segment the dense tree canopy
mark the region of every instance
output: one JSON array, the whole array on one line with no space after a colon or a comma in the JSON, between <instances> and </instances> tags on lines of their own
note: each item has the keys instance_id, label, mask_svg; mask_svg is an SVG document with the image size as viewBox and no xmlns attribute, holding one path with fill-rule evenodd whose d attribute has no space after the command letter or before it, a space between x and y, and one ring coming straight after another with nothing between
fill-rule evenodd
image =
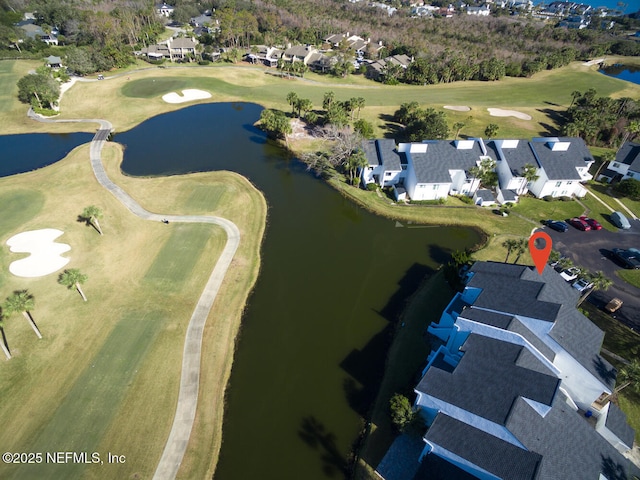
<instances>
[{"instance_id":1,"label":"dense tree canopy","mask_svg":"<svg viewBox=\"0 0 640 480\"><path fill-rule=\"evenodd\" d=\"M24 76L18 82L18 97L21 102L26 103L38 108L44 108L51 109L56 103L60 94L60 85L51 75L41 72Z\"/></svg>"}]
</instances>

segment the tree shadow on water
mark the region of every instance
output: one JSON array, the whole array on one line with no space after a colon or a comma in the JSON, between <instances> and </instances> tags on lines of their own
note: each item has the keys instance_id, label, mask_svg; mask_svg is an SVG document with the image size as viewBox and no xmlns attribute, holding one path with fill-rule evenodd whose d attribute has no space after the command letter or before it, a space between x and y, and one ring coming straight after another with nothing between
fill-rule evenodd
<instances>
[{"instance_id":1,"label":"tree shadow on water","mask_svg":"<svg viewBox=\"0 0 640 480\"><path fill-rule=\"evenodd\" d=\"M325 425L311 415L303 418L298 434L303 441L314 450L318 450L322 463L322 468L325 475L336 478L337 477L347 478L349 474L349 468L348 461L336 446L335 434L327 431Z\"/></svg>"}]
</instances>

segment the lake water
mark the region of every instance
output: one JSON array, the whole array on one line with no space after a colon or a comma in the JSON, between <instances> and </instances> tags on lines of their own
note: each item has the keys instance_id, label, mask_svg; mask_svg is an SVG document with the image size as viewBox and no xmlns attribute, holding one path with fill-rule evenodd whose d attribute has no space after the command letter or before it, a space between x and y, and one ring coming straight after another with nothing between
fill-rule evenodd
<instances>
[{"instance_id":1,"label":"lake water","mask_svg":"<svg viewBox=\"0 0 640 480\"><path fill-rule=\"evenodd\" d=\"M623 80L631 82L640 85L640 67L634 66L617 65L613 65L600 70L599 71L604 74L610 76Z\"/></svg>"},{"instance_id":2,"label":"lake water","mask_svg":"<svg viewBox=\"0 0 640 480\"><path fill-rule=\"evenodd\" d=\"M269 206L267 230L262 249L262 269L243 319L227 396L222 449L215 480L275 479L280 480L342 479L347 476L347 457L361 429L361 416L366 414L383 372L385 355L393 327L404 301L424 276L433 272L454 250L472 246L481 239L472 229L444 227L397 226L396 222L370 214L349 201L306 171L303 165L266 140L264 134L253 126L262 107L247 103L198 105L150 119L129 132L115 134L114 140L126 146L123 171L131 175L158 175L228 169L246 176L264 193ZM48 136L38 136L46 152ZM0 137L0 152L7 137Z\"/></svg>"}]
</instances>

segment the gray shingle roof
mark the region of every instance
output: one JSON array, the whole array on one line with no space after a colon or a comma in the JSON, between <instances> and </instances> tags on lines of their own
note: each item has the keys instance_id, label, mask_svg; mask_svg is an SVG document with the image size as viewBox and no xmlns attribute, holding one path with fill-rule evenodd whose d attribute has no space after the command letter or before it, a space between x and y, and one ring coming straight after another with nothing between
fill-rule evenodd
<instances>
[{"instance_id":1,"label":"gray shingle roof","mask_svg":"<svg viewBox=\"0 0 640 480\"><path fill-rule=\"evenodd\" d=\"M535 140L530 142L531 148L535 152L538 163L544 170L549 180L582 180L576 169L577 167L586 167L593 159L585 143L581 138L571 137L564 137L557 139L561 142L570 142L569 148L565 151L552 151L550 145L552 143L544 139Z\"/></svg>"},{"instance_id":2,"label":"gray shingle roof","mask_svg":"<svg viewBox=\"0 0 640 480\"><path fill-rule=\"evenodd\" d=\"M483 289L473 306L554 323L550 335L585 368L611 389L615 384L616 370L598 354L605 334L574 307L580 294L573 289L551 268L546 268L541 276L532 267L494 262L477 262L470 270L474 274L467 286ZM532 335L526 337L538 348Z\"/></svg>"},{"instance_id":3,"label":"gray shingle roof","mask_svg":"<svg viewBox=\"0 0 640 480\"><path fill-rule=\"evenodd\" d=\"M495 199L493 194L490 190L486 189L478 189L475 195L476 197L481 199L486 202L495 202Z\"/></svg>"},{"instance_id":4,"label":"gray shingle roof","mask_svg":"<svg viewBox=\"0 0 640 480\"><path fill-rule=\"evenodd\" d=\"M626 445L630 448L633 446L635 435L634 429L627 423L627 417L617 405L611 402L609 405L609 409L605 424L608 429L613 433Z\"/></svg>"},{"instance_id":5,"label":"gray shingle roof","mask_svg":"<svg viewBox=\"0 0 640 480\"><path fill-rule=\"evenodd\" d=\"M482 150L478 141L474 141L473 148L469 149L457 149L455 141L443 140L439 141L427 141L428 144L426 153L411 153L411 155L418 183L447 183L451 182L451 176L448 170L463 170L467 172L471 168L476 166L481 156L488 156L495 160L495 152L487 150L486 155Z\"/></svg>"},{"instance_id":6,"label":"gray shingle roof","mask_svg":"<svg viewBox=\"0 0 640 480\"><path fill-rule=\"evenodd\" d=\"M367 159L368 166L377 166L381 164L377 153L376 142L375 140L364 140L362 143L362 148L364 152Z\"/></svg>"},{"instance_id":7,"label":"gray shingle roof","mask_svg":"<svg viewBox=\"0 0 640 480\"><path fill-rule=\"evenodd\" d=\"M543 418L522 399L517 398L506 426L528 450L539 453L543 458L536 480L573 480L598 479L601 473L609 479L626 479L630 463L582 418L580 414L565 404L562 398L557 398L551 410Z\"/></svg>"},{"instance_id":8,"label":"gray shingle roof","mask_svg":"<svg viewBox=\"0 0 640 480\"><path fill-rule=\"evenodd\" d=\"M511 173L515 176L522 176L524 170L524 166L528 164L538 167L538 163L530 145L528 141L523 140L519 140L517 146L514 148L501 148L504 159L510 167ZM497 151L496 144L492 141L488 143L487 147Z\"/></svg>"},{"instance_id":9,"label":"gray shingle roof","mask_svg":"<svg viewBox=\"0 0 640 480\"><path fill-rule=\"evenodd\" d=\"M379 139L375 141L379 157L381 159L381 163L384 167L386 171L392 170L399 171L401 170L401 162L399 154L396 149L395 139Z\"/></svg>"},{"instance_id":10,"label":"gray shingle roof","mask_svg":"<svg viewBox=\"0 0 640 480\"><path fill-rule=\"evenodd\" d=\"M500 425L505 424L515 399L521 396L546 405L551 405L560 381L547 370L545 374L517 365L518 358L524 347L477 334L471 334L460 349L464 354L458 364L452 372L438 368L432 364L419 383L416 390L461 408Z\"/></svg>"},{"instance_id":11,"label":"gray shingle roof","mask_svg":"<svg viewBox=\"0 0 640 480\"><path fill-rule=\"evenodd\" d=\"M536 473L542 461L542 456L534 452L527 451L478 429L444 414L440 412L424 437L426 441L437 445L452 453L461 457L504 480L532 480L536 478Z\"/></svg>"},{"instance_id":12,"label":"gray shingle roof","mask_svg":"<svg viewBox=\"0 0 640 480\"><path fill-rule=\"evenodd\" d=\"M632 142L625 142L618 152L617 151L615 162L622 163L628 165L630 170L636 171L640 171L640 144Z\"/></svg>"}]
</instances>

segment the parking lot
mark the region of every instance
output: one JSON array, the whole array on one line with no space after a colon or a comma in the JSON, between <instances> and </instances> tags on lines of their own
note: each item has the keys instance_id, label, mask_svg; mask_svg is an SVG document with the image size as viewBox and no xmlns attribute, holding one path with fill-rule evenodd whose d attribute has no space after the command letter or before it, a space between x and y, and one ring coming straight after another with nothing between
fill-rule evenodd
<instances>
[{"instance_id":1,"label":"parking lot","mask_svg":"<svg viewBox=\"0 0 640 480\"><path fill-rule=\"evenodd\" d=\"M553 249L558 251L564 256L572 259L577 266L583 267L592 272L600 270L615 283L606 291L594 291L587 300L600 308L612 298L617 297L624 301L620 310L614 314L616 318L635 330L640 331L640 289L625 282L614 273L622 268L607 257L607 252L614 248L635 248L640 249L640 220L631 220L631 229L612 232L604 229L597 231L581 231L571 226L564 234L544 227L544 231L550 235L553 241Z\"/></svg>"}]
</instances>

